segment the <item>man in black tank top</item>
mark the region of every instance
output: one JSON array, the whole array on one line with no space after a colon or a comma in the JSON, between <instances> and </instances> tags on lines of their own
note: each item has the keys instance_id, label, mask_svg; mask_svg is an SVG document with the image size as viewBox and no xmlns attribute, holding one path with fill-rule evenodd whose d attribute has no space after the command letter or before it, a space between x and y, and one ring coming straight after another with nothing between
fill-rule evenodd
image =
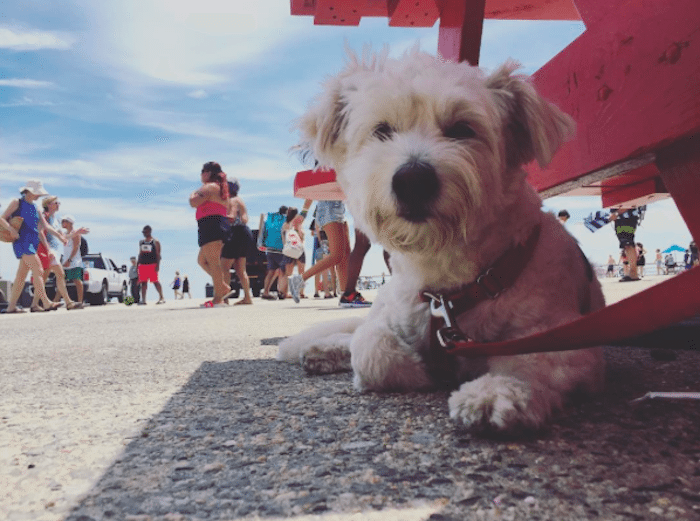
<instances>
[{"instance_id":1,"label":"man in black tank top","mask_svg":"<svg viewBox=\"0 0 700 521\"><path fill-rule=\"evenodd\" d=\"M145 305L146 301L147 285L149 281L153 283L159 294L159 299L156 304L160 304L165 303L161 285L158 278L158 274L161 257L160 255L161 249L159 241L151 236L152 229L148 224L141 230L145 238L139 241L139 253L137 262L139 282L141 285L141 299L138 305Z\"/></svg>"}]
</instances>

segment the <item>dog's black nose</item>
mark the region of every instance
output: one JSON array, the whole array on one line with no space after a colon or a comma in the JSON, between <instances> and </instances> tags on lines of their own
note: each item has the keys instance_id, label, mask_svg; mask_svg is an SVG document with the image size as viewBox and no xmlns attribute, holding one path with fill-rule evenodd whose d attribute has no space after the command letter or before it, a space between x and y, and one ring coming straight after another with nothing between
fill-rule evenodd
<instances>
[{"instance_id":1,"label":"dog's black nose","mask_svg":"<svg viewBox=\"0 0 700 521\"><path fill-rule=\"evenodd\" d=\"M423 221L429 214L429 202L437 195L439 188L439 183L435 169L428 163L417 161L413 161L405 164L395 172L392 181L392 188L399 204L399 215L411 221Z\"/></svg>"}]
</instances>

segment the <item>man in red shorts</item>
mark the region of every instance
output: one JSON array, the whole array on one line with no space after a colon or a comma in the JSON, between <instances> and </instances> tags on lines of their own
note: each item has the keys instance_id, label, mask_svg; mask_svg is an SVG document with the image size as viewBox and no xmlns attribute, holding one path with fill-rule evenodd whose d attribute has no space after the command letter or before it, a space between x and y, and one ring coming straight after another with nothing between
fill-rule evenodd
<instances>
[{"instance_id":1,"label":"man in red shorts","mask_svg":"<svg viewBox=\"0 0 700 521\"><path fill-rule=\"evenodd\" d=\"M161 257L161 247L159 241L151 236L152 228L147 224L142 231L145 238L139 241L139 252L137 264L138 268L138 279L141 286L141 299L138 305L146 305L146 300L147 286L148 282L152 282L156 288L160 297L156 304L161 304L165 303L161 285L158 278L158 274Z\"/></svg>"}]
</instances>

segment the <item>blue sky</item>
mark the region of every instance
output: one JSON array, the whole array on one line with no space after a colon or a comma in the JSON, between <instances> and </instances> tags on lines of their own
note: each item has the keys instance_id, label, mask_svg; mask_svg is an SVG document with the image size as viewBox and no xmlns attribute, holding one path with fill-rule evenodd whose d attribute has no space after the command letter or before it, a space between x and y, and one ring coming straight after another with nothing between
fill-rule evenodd
<instances>
[{"instance_id":1,"label":"blue sky","mask_svg":"<svg viewBox=\"0 0 700 521\"><path fill-rule=\"evenodd\" d=\"M4 208L27 179L41 179L50 193L60 196L63 211L91 230L88 240L92 251L101 251L122 265L136 252L142 226L149 223L163 246L162 280L170 282L176 269L189 275L195 297L202 296L207 277L197 265L196 223L186 198L199 184L200 165L209 160L219 161L229 176L237 176L255 228L261 213L274 210L281 205L302 206L292 195L293 175L303 167L289 151L296 141L293 125L326 77L342 68L345 43L357 51L367 42L376 48L389 43L392 54L399 54L419 40L423 50L436 52L438 28L409 29L389 28L386 18L367 18L357 27L314 26L310 17L291 17L287 0L230 1L130 0L103 2L95 0L11 0L0 3L0 203ZM488 21L484 30L481 65L490 70L510 56L520 61L527 73L533 72L584 31L582 23ZM601 263L618 250L611 229L591 234L581 224L583 217L600 208L598 198L557 198L545 202L549 209L567 208L573 216L571 229L592 259ZM637 236L650 249L677 243L686 247L691 238L671 200L653 205ZM0 277L13 279L17 265L9 245L0 246ZM363 275L379 275L384 269L380 250L375 246L366 259Z\"/></svg>"}]
</instances>

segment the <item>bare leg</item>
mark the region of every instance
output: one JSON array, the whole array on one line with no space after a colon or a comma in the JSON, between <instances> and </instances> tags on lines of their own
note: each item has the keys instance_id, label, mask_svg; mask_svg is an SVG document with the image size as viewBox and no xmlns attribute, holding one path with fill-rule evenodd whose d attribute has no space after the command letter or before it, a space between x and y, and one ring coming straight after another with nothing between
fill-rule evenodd
<instances>
[{"instance_id":1,"label":"bare leg","mask_svg":"<svg viewBox=\"0 0 700 521\"><path fill-rule=\"evenodd\" d=\"M348 261L347 280L343 289L346 296L352 295L355 291L363 263L365 257L371 246L371 244L367 236L356 228L355 231L355 244L349 256Z\"/></svg>"},{"instance_id":2,"label":"bare leg","mask_svg":"<svg viewBox=\"0 0 700 521\"><path fill-rule=\"evenodd\" d=\"M203 245L200 250L200 254L198 258L200 264L207 273L211 275L214 288L214 295L213 302L216 304L222 302L223 296L230 291L230 286L225 280L220 260L221 250L223 245L223 241L213 241ZM160 285L156 284L157 289Z\"/></svg>"},{"instance_id":3,"label":"bare leg","mask_svg":"<svg viewBox=\"0 0 700 521\"><path fill-rule=\"evenodd\" d=\"M54 273L55 277L57 293L63 298L65 302L67 307L70 307L73 302L68 293L66 284L64 271L62 267L54 263L49 269L49 271Z\"/></svg>"},{"instance_id":4,"label":"bare leg","mask_svg":"<svg viewBox=\"0 0 700 521\"><path fill-rule=\"evenodd\" d=\"M296 264L299 274L303 276L305 273L305 267L304 263L298 260L293 264ZM300 296L305 299L304 293L304 289L303 286L300 292Z\"/></svg>"},{"instance_id":5,"label":"bare leg","mask_svg":"<svg viewBox=\"0 0 700 521\"><path fill-rule=\"evenodd\" d=\"M19 298L23 290L26 277L29 272L29 266L24 261L24 256L19 262L15 280L14 280L8 303L7 312L11 312L16 311Z\"/></svg>"},{"instance_id":6,"label":"bare leg","mask_svg":"<svg viewBox=\"0 0 700 521\"><path fill-rule=\"evenodd\" d=\"M27 273L31 271L32 275L34 291L43 302L50 302L46 294L43 279L43 269L39 257L35 254L31 255L27 254L22 256L13 288L10 301L7 309L11 311L16 309L16 304L24 287L24 283ZM22 278L19 277L22 272Z\"/></svg>"},{"instance_id":7,"label":"bare leg","mask_svg":"<svg viewBox=\"0 0 700 521\"><path fill-rule=\"evenodd\" d=\"M35 290L34 293L33 299L31 304L31 308L35 308L38 307L40 299L38 294ZM44 284L44 286L48 277L48 268L47 270L43 270L42 277ZM46 305L50 305L50 302L46 301L42 302Z\"/></svg>"},{"instance_id":8,"label":"bare leg","mask_svg":"<svg viewBox=\"0 0 700 521\"><path fill-rule=\"evenodd\" d=\"M243 298L235 304L251 304L253 303L250 291L250 287L249 280L246 269L246 257L236 258L234 262L236 274L237 274L242 286L244 294Z\"/></svg>"},{"instance_id":9,"label":"bare leg","mask_svg":"<svg viewBox=\"0 0 700 521\"><path fill-rule=\"evenodd\" d=\"M162 301L166 300L164 298L161 284L158 282L153 282L154 285L159 294L159 299Z\"/></svg>"},{"instance_id":10,"label":"bare leg","mask_svg":"<svg viewBox=\"0 0 700 521\"><path fill-rule=\"evenodd\" d=\"M345 287L346 282L349 250L349 242L345 223L332 222L323 227L329 241L330 253L304 273L303 278L304 281L323 271L337 265L338 269L338 276L341 287Z\"/></svg>"},{"instance_id":11,"label":"bare leg","mask_svg":"<svg viewBox=\"0 0 700 521\"><path fill-rule=\"evenodd\" d=\"M629 270L628 274L630 278L635 279L639 278L637 267L637 258L636 247L633 245L628 245L624 247L629 265Z\"/></svg>"},{"instance_id":12,"label":"bare leg","mask_svg":"<svg viewBox=\"0 0 700 521\"><path fill-rule=\"evenodd\" d=\"M78 302L83 302L84 294L84 287L81 279L75 279L74 281L76 288L77 294L77 298Z\"/></svg>"}]
</instances>

